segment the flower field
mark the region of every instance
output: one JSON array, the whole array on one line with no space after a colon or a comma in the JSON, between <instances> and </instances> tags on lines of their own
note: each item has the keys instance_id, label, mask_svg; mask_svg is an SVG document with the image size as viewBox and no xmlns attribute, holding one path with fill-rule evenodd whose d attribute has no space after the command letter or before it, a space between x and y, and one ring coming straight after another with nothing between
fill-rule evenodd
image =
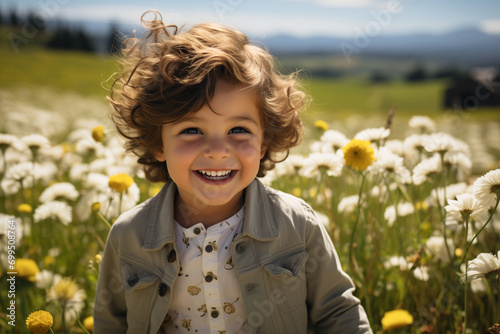
<instances>
[{"instance_id":1,"label":"flower field","mask_svg":"<svg viewBox=\"0 0 500 334\"><path fill-rule=\"evenodd\" d=\"M305 142L264 177L261 182L305 199L318 212L331 236L344 266L356 285L356 292L369 316L374 332L427 333L484 333L500 321L500 219L498 207L500 196L500 122L483 123L462 117L459 123L438 117L415 116L396 125L384 127L385 119L328 123L320 121L308 125ZM41 101L36 106L21 103L14 93L0 92L4 104L0 113L5 121L0 130L0 287L0 332L5 333L60 333L84 333L92 331L92 307L102 251L111 225L118 215L157 193L162 185L147 182L134 157L124 154L120 140L109 121L102 103L69 95ZM15 313L8 310L15 303Z\"/></svg>"}]
</instances>

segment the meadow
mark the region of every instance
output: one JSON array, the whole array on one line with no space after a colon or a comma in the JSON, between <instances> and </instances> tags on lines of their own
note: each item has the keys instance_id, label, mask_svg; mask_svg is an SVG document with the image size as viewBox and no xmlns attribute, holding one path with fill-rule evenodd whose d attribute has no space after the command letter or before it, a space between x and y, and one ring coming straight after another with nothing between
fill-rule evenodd
<instances>
[{"instance_id":1,"label":"meadow","mask_svg":"<svg viewBox=\"0 0 500 334\"><path fill-rule=\"evenodd\" d=\"M305 141L261 181L267 184L304 199L318 212L335 245L344 268L356 284L356 292L367 312L375 333L483 333L500 321L500 223L498 206L500 183L500 110L445 111L441 107L446 80L434 80L411 84L398 81L372 84L360 79L317 79L307 76L302 84L313 98L304 116ZM29 319L56 333L84 333L91 330L93 302L101 255L110 226L120 213L156 194L162 185L149 183L134 158L122 152L121 141L109 120L105 97L110 83L107 79L118 69L114 58L89 54L47 51L31 44L14 54L2 40L0 51L0 118L0 261L2 265L0 273L0 333L29 333L25 322L30 313L41 310L51 313L50 321L38 314ZM385 127L387 114L394 104L396 111L390 126ZM13 300L16 306L14 314L7 307ZM11 272L16 272L14 288L10 282ZM363 160L352 157L355 150Z\"/></svg>"}]
</instances>

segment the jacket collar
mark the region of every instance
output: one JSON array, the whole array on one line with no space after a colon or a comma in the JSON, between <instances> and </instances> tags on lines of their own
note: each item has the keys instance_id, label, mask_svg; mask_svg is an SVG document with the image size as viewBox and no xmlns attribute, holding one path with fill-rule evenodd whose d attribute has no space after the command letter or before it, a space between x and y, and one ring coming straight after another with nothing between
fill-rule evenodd
<instances>
[{"instance_id":1,"label":"jacket collar","mask_svg":"<svg viewBox=\"0 0 500 334\"><path fill-rule=\"evenodd\" d=\"M174 209L175 197L177 188L174 182L170 181L165 184L160 192L151 201L151 208L147 223L146 232L143 244L143 249L152 251L161 249L166 243L175 243L176 239L175 232ZM245 215L242 234L261 241L271 240L279 237L278 229L272 213L272 208L270 199L265 187L259 180L254 179L250 185L245 190Z\"/></svg>"}]
</instances>

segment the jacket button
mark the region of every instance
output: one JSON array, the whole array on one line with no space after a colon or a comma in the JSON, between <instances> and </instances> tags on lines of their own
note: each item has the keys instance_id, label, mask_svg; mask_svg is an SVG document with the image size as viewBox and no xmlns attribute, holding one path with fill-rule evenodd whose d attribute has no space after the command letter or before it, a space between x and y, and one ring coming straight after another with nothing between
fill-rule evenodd
<instances>
[{"instance_id":1,"label":"jacket button","mask_svg":"<svg viewBox=\"0 0 500 334\"><path fill-rule=\"evenodd\" d=\"M217 318L219 316L219 312L216 310L215 310L211 312L211 317L213 318Z\"/></svg>"},{"instance_id":2,"label":"jacket button","mask_svg":"<svg viewBox=\"0 0 500 334\"><path fill-rule=\"evenodd\" d=\"M246 250L247 244L248 243L242 242L240 243L238 243L235 248L237 253L242 253Z\"/></svg>"},{"instance_id":3,"label":"jacket button","mask_svg":"<svg viewBox=\"0 0 500 334\"><path fill-rule=\"evenodd\" d=\"M161 283L159 287L159 296L164 297L167 293L168 287L165 283Z\"/></svg>"},{"instance_id":4,"label":"jacket button","mask_svg":"<svg viewBox=\"0 0 500 334\"><path fill-rule=\"evenodd\" d=\"M133 276L128 279L128 282L129 286L133 287L134 286L138 283L139 279L137 274L134 274Z\"/></svg>"},{"instance_id":5,"label":"jacket button","mask_svg":"<svg viewBox=\"0 0 500 334\"><path fill-rule=\"evenodd\" d=\"M201 233L201 229L197 227L194 229L194 233L197 235L199 235Z\"/></svg>"},{"instance_id":6,"label":"jacket button","mask_svg":"<svg viewBox=\"0 0 500 334\"><path fill-rule=\"evenodd\" d=\"M209 245L208 244L205 248L205 249L208 253L212 252L213 248L213 246Z\"/></svg>"},{"instance_id":7,"label":"jacket button","mask_svg":"<svg viewBox=\"0 0 500 334\"><path fill-rule=\"evenodd\" d=\"M172 263L176 261L176 252L173 248L169 253L167 259L169 263Z\"/></svg>"},{"instance_id":8,"label":"jacket button","mask_svg":"<svg viewBox=\"0 0 500 334\"><path fill-rule=\"evenodd\" d=\"M214 278L210 275L209 275L205 276L205 278L206 282L210 283L213 279Z\"/></svg>"}]
</instances>

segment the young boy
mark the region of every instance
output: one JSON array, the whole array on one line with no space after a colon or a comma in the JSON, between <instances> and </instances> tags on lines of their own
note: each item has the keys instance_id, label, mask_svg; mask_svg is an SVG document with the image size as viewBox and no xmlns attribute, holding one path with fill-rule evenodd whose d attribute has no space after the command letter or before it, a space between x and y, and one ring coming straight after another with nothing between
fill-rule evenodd
<instances>
[{"instance_id":1,"label":"young boy","mask_svg":"<svg viewBox=\"0 0 500 334\"><path fill-rule=\"evenodd\" d=\"M280 76L273 66L273 59L267 52L251 44L244 34L218 25L201 24L179 35L175 26L164 26L157 12L154 19L144 23L149 29L142 44L135 38L129 40L124 51L124 74L115 84L110 97L114 111L113 118L119 131L127 140L127 148L137 154L149 180L166 182L159 194L120 216L110 231L101 266L94 309L94 333L371 333L366 315L357 298L352 295L353 283L343 271L331 240L315 213L304 201L262 185L256 178L274 167L278 155L300 142L302 131L299 113L305 95L297 89L293 79Z\"/></svg>"}]
</instances>

